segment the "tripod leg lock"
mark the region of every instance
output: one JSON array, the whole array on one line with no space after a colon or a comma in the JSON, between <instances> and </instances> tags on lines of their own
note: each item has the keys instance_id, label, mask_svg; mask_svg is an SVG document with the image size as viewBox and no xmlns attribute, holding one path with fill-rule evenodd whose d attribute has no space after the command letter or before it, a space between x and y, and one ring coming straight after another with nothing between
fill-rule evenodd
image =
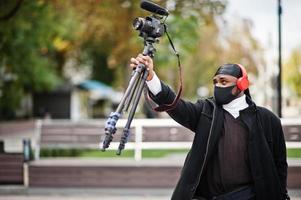
<instances>
[{"instance_id":1,"label":"tripod leg lock","mask_svg":"<svg viewBox=\"0 0 301 200\"><path fill-rule=\"evenodd\" d=\"M105 149L109 147L110 143L112 140L115 133L117 129L116 128L116 124L121 115L120 113L116 112L112 112L109 117L107 121L106 120L105 131L105 137L103 141L102 150L105 151ZM101 144L100 145L101 147Z\"/></svg>"},{"instance_id":2,"label":"tripod leg lock","mask_svg":"<svg viewBox=\"0 0 301 200\"><path fill-rule=\"evenodd\" d=\"M130 133L130 129L126 128L123 130L123 135L122 135L118 149L116 154L119 155L120 155L122 150L125 148L125 144L127 143Z\"/></svg>"},{"instance_id":3,"label":"tripod leg lock","mask_svg":"<svg viewBox=\"0 0 301 200\"><path fill-rule=\"evenodd\" d=\"M106 122L105 130L108 129L116 129L116 127L115 127L117 122L120 117L121 114L116 112L112 112L109 117L107 121Z\"/></svg>"}]
</instances>

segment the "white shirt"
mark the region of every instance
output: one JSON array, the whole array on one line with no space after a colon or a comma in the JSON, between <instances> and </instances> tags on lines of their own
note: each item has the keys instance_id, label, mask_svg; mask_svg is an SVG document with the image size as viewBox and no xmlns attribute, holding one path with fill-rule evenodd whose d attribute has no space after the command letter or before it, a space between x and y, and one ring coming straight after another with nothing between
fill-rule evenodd
<instances>
[{"instance_id":1,"label":"white shirt","mask_svg":"<svg viewBox=\"0 0 301 200\"><path fill-rule=\"evenodd\" d=\"M246 101L246 96L244 93L244 95L233 100L229 103L228 104L224 104L222 107L227 111L235 118L237 118L239 115L239 111L244 109L248 107L249 106L247 102Z\"/></svg>"},{"instance_id":2,"label":"white shirt","mask_svg":"<svg viewBox=\"0 0 301 200\"><path fill-rule=\"evenodd\" d=\"M162 89L161 83L158 77L154 71L154 73L153 78L151 80L147 81L146 82L147 85L150 91L153 95L157 95Z\"/></svg>"},{"instance_id":3,"label":"white shirt","mask_svg":"<svg viewBox=\"0 0 301 200\"><path fill-rule=\"evenodd\" d=\"M246 96L244 93L244 95L233 100L230 103L226 104L223 105L223 108L227 111L235 118L237 118L239 115L239 111L244 109L248 107L249 106L247 102L246 101ZM146 83L150 91L153 95L157 95L162 89L161 83L157 75L156 76L155 72L153 77L150 81L146 81Z\"/></svg>"}]
</instances>

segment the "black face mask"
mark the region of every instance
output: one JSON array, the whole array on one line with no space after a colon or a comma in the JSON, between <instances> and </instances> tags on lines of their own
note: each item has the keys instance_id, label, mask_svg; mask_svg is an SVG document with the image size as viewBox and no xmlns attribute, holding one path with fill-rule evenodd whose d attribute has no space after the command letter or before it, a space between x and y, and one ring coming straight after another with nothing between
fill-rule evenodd
<instances>
[{"instance_id":1,"label":"black face mask","mask_svg":"<svg viewBox=\"0 0 301 200\"><path fill-rule=\"evenodd\" d=\"M232 94L232 89L237 86L235 85L227 87L219 87L215 86L214 89L214 94L215 100L218 105L228 104L229 103L237 97L237 96Z\"/></svg>"}]
</instances>

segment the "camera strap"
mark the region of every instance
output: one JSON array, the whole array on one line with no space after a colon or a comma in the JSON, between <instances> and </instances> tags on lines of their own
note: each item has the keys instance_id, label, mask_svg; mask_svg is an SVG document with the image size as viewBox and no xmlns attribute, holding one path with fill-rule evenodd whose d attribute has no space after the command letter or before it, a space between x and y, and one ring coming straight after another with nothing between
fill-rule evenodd
<instances>
[{"instance_id":1,"label":"camera strap","mask_svg":"<svg viewBox=\"0 0 301 200\"><path fill-rule=\"evenodd\" d=\"M167 31L167 27L165 25L165 32L169 41L170 44L174 52L177 57L178 63L179 77L180 83L179 88L177 94L175 98L171 104L164 104L154 108L152 109L158 112L170 111L170 110L174 109L176 105L180 99L182 92L183 79L182 78L182 68L181 64L180 57L179 53L177 52L171 39ZM149 101L150 98L147 92L147 96L146 100L148 104L148 105L152 107Z\"/></svg>"}]
</instances>

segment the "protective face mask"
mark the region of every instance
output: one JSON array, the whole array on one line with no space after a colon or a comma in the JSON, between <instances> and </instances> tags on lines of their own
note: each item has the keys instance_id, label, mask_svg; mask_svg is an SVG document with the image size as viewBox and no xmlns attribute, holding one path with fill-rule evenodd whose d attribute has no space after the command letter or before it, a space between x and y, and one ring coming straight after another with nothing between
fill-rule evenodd
<instances>
[{"instance_id":1,"label":"protective face mask","mask_svg":"<svg viewBox=\"0 0 301 200\"><path fill-rule=\"evenodd\" d=\"M219 87L215 86L214 89L214 97L216 101L216 103L220 105L227 104L229 103L237 97L238 96L236 96L232 94L232 89L237 86L235 85L227 87Z\"/></svg>"}]
</instances>

